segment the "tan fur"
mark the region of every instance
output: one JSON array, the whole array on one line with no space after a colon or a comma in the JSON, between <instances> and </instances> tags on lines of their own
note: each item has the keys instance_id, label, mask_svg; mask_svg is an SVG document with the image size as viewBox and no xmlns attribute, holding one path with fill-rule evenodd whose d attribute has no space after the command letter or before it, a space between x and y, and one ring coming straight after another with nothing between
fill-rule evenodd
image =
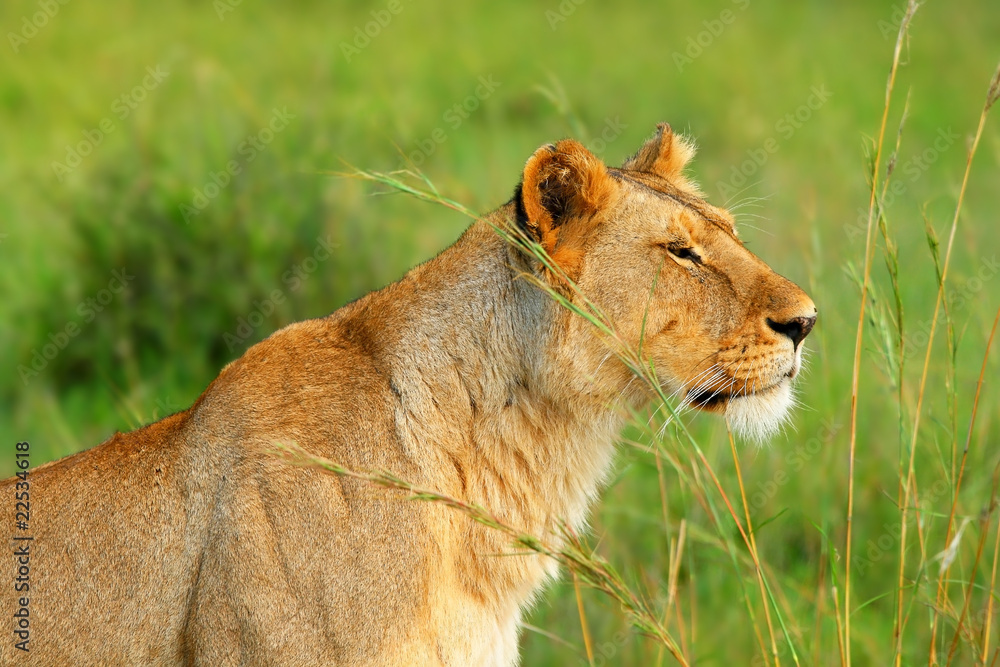
<instances>
[{"instance_id":1,"label":"tan fur","mask_svg":"<svg viewBox=\"0 0 1000 667\"><path fill-rule=\"evenodd\" d=\"M538 556L496 556L511 549L502 536L445 507L414 502L364 483L287 465L267 453L275 443L293 443L354 469L386 469L411 482L483 505L508 523L551 540L558 519L581 528L611 459L622 406L649 400L588 324L557 305L523 274L556 279L480 221L447 250L394 283L321 319L292 324L253 347L224 370L190 409L30 473L32 511L31 652L16 655L10 635L0 644L0 664L20 660L40 665L175 665L504 666L516 664L519 616L554 568ZM646 317L644 345L667 387L712 409L746 417L752 428L755 410L772 409L798 369L798 348L769 324L815 316L810 299L742 246L727 213L706 203L681 174L692 148L664 126L622 170L610 169L572 140L539 149L526 164L518 197L487 216L497 224L518 220L613 320L622 336L636 346ZM0 612L10 625L15 596L6 591ZM0 484L0 496L13 499L13 479ZM700 262L684 258L685 247L698 252ZM701 401L716 389L725 389L719 400ZM1 523L11 545L12 520Z\"/></svg>"}]
</instances>

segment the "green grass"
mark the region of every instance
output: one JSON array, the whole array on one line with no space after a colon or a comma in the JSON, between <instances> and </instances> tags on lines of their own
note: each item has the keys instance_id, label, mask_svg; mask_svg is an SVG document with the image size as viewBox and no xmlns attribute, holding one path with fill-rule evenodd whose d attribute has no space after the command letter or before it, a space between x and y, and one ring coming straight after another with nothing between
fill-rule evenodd
<instances>
[{"instance_id":1,"label":"green grass","mask_svg":"<svg viewBox=\"0 0 1000 667\"><path fill-rule=\"evenodd\" d=\"M190 404L225 363L281 325L327 312L393 279L453 241L469 221L455 211L397 196L372 197L370 185L329 176L347 163L386 171L430 139L435 148L421 166L445 195L483 212L507 199L525 160L538 145L564 136L624 125L598 153L617 165L663 120L697 137L701 150L692 170L713 203L724 203L719 184L773 136L779 148L752 174L739 198L765 198L737 212L750 248L809 292L821 311L793 427L766 449L741 449L742 471L759 553L802 664L840 665L831 589L831 564L843 590L852 363L864 248L857 211L868 207L864 140L878 132L895 28L888 24L901 3L655 3L590 1L551 28L545 11L559 12L559 3L410 4L348 63L340 46L385 3L241 3L221 21L210 4L105 3L100 10L70 1L15 54L6 39L0 73L0 356L0 424L1 475L13 473L13 442L30 439L35 463L68 454ZM925 239L925 219L946 244L971 134L1000 51L1000 13L987 1L928 2L914 19L888 123L885 150L891 151L906 94L910 108L892 181L906 185L885 211L899 254L899 293L906 335L919 334L934 311L935 265ZM665 588L682 518L687 529L677 582L683 627L668 623L700 665L744 664L760 654L746 604L768 638L754 571L733 519L723 510L717 527L698 489L724 507L710 479L692 485L676 471L706 473L687 446L671 438L666 447L679 465L662 460L667 514L665 527L656 459L642 448L623 446L615 476L594 514L592 543L636 585L657 597ZM902 664L926 664L936 577L951 502L953 442L960 460L987 338L1000 295L996 183L1000 181L1000 119L987 121L966 194L947 282L957 343L952 374L943 320L939 322L915 455L922 523L910 522L905 580L917 581ZM891 665L898 556L899 415L894 371L882 361L881 325L895 307L878 237L862 359L856 452L852 587L852 665ZM993 514L981 564L972 577L982 510L988 509L1000 427L1000 393L991 382L1000 367L996 350L989 360L956 515L971 518L950 573L953 605L971 579L976 587L968 616L983 619L996 528ZM587 664L572 580L564 577L538 605L528 621L573 646L530 631L523 639L524 665ZM597 665L657 665L660 647L632 632L617 605L595 591L582 590ZM723 423L697 416L688 425L740 517L739 488ZM918 335L903 368L904 445L908 445L925 345ZM63 182L51 166L107 117L115 128ZM240 161L240 174L189 223L180 210L231 160ZM735 18L680 72L673 57L727 8ZM17 370L71 323L80 330L26 385ZM249 161L238 146L285 107L295 118ZM159 64L171 72L122 120L113 105ZM806 102L814 85L833 93L790 137L775 125ZM77 306L99 296L122 267L134 279L88 322ZM450 109L474 93L482 76L500 83L456 128ZM16 0L0 8L4 33L17 32L39 5ZM275 291L283 297L245 338L238 328ZM949 127L957 136L925 168L917 161ZM319 237L334 244L331 254L308 272ZM943 619L937 638L946 653L956 623ZM569 110L556 105L540 88L562 87ZM952 664L974 664L969 647L963 643ZM736 571L727 543L738 550Z\"/></svg>"}]
</instances>

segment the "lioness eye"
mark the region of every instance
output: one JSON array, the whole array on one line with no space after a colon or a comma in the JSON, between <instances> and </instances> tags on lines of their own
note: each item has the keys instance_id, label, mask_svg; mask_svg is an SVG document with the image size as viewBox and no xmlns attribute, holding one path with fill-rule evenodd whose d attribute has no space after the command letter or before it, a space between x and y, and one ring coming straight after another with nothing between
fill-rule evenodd
<instances>
[{"instance_id":1,"label":"lioness eye","mask_svg":"<svg viewBox=\"0 0 1000 667\"><path fill-rule=\"evenodd\" d=\"M668 246L668 251L676 257L680 259L688 260L697 263L701 262L701 257L690 247L672 246Z\"/></svg>"}]
</instances>

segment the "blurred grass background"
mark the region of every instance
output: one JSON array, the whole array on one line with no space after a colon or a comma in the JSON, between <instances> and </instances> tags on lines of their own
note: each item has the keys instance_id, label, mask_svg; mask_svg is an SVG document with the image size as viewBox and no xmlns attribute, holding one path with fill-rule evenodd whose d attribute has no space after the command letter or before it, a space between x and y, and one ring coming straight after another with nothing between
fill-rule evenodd
<instances>
[{"instance_id":1,"label":"blurred grass background","mask_svg":"<svg viewBox=\"0 0 1000 667\"><path fill-rule=\"evenodd\" d=\"M803 664L836 664L837 648L830 596L829 550L843 544L851 370L859 291L846 269L863 264L864 232L854 232L868 199L862 138L876 133L901 2L619 2L481 3L285 2L67 3L42 21L45 3L10 0L0 7L5 39L0 69L0 429L4 444L30 440L36 466L188 406L230 359L286 323L322 315L398 277L454 240L469 222L453 212L329 176L344 163L383 171L400 165L398 149L415 156L442 192L482 212L508 199L525 159L542 143L584 132L593 150L616 166L663 120L696 137L701 150L692 170L713 203L724 204L732 172L773 136L779 148L751 173L737 198L765 198L737 212L750 249L809 291L821 311L794 426L768 449L744 449L745 479L756 522L761 553L788 599ZM888 211L899 243L907 331L918 333L933 311L935 273L925 239L925 220L946 236L971 134L1000 49L1000 8L989 0L930 1L916 16L897 87L910 100L896 180L905 186ZM627 445L592 525L600 552L656 592L667 569L667 540L683 517L691 524L680 591L692 653L702 665L748 664L756 647L739 580L699 506L669 474L666 533L654 457ZM954 423L967 426L974 386L1000 289L997 266L1000 124L988 126L970 182L949 279L959 340L954 385L959 397ZM856 479L855 559L899 522L895 500L898 450L895 392L870 339L864 356ZM855 577L854 665L883 665L891 654L896 542ZM572 585L563 579L539 602L528 621L548 634L526 631L523 640L524 665L587 664ZM943 354L933 368L918 452L918 477L926 490L948 475L952 424ZM987 381L958 511L973 518L987 502L1000 434L1000 389ZM658 648L630 633L620 611L597 594L584 591L597 664L656 665ZM723 424L697 416L692 422L726 488L736 487ZM789 134L778 122L807 103L815 87L831 95ZM185 213L231 163L240 169L195 216ZM941 530L950 496L929 498L926 531ZM926 659L926 644L914 639L903 664ZM924 352L907 357L906 378L915 384ZM370 21L388 16L368 42L354 40ZM121 293L107 291L117 269L131 277ZM287 126L267 136L276 109L288 115ZM886 281L879 253L872 276L882 295ZM52 163L69 164L71 151L88 152L68 174ZM0 461L2 477L14 473L12 448ZM933 147L941 133L957 135L943 151ZM912 624L927 625L927 609L917 608ZM170 73L152 86L148 68ZM902 104L897 103L888 131L895 132ZM986 372L997 376L996 354Z\"/></svg>"}]
</instances>

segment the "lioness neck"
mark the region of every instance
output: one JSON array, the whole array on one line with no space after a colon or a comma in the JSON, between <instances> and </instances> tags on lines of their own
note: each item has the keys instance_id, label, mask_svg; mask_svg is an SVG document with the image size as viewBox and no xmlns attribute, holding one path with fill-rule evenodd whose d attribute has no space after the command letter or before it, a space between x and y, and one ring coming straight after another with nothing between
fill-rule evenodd
<instances>
[{"instance_id":1,"label":"lioness neck","mask_svg":"<svg viewBox=\"0 0 1000 667\"><path fill-rule=\"evenodd\" d=\"M560 348L561 335L572 316L522 275L527 268L520 256L487 224L480 222L469 229L453 246L434 259L414 269L398 283L359 302L344 315L345 332L355 330L369 348L378 340L374 353L396 396L395 427L401 445L414 460L431 462L425 476L441 490L485 507L503 522L548 540L558 540L558 521L580 528L612 457L614 436L621 421L608 405L567 384L566 378L581 375L566 367L574 353ZM479 574L489 570L505 580L504 591L496 590L496 577L468 577L469 584L485 597L528 597L551 569L532 559L495 558L507 548L508 537L471 524L463 536L467 546ZM498 210L496 223L511 211ZM364 333L377 326L378 337ZM408 299L395 298L405 290Z\"/></svg>"}]
</instances>

